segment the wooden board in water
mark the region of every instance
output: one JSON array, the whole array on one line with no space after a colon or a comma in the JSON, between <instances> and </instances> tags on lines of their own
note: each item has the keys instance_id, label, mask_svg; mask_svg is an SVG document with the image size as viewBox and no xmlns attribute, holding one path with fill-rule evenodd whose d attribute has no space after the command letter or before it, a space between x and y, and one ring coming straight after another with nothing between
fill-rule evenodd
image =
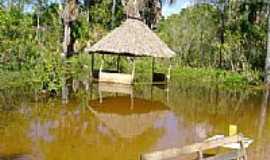
<instances>
[{"instance_id":1,"label":"wooden board in water","mask_svg":"<svg viewBox=\"0 0 270 160\"><path fill-rule=\"evenodd\" d=\"M113 83L108 83L100 82L98 85L99 91L105 92L120 93L128 94L132 95L133 91L132 85L127 84Z\"/></svg>"},{"instance_id":2,"label":"wooden board in water","mask_svg":"<svg viewBox=\"0 0 270 160\"><path fill-rule=\"evenodd\" d=\"M100 72L99 75L99 81L102 82L120 83L123 84L132 84L133 78L132 80L132 76L131 74L115 73L110 73Z\"/></svg>"}]
</instances>

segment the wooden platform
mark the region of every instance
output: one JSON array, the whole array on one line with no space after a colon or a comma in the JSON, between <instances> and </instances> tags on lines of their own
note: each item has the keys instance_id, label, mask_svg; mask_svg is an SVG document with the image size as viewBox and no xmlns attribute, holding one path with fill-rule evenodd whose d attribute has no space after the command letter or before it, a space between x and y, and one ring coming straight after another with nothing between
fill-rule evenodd
<instances>
[{"instance_id":1,"label":"wooden platform","mask_svg":"<svg viewBox=\"0 0 270 160\"><path fill-rule=\"evenodd\" d=\"M192 154L197 153L198 155L198 159L201 160L235 160L240 158L243 160L247 160L247 155L243 142L246 138L245 138L241 135L236 135L232 136L215 139L205 141L200 143L196 143L191 145L180 148L173 148L159 151L151 152L153 153L148 153L141 155L141 160L165 160L173 158L177 158L178 156ZM203 155L203 151L220 147L222 147L225 145L231 144L233 143L239 143L241 147L240 149L234 150L230 152L223 154L205 158Z\"/></svg>"},{"instance_id":2,"label":"wooden platform","mask_svg":"<svg viewBox=\"0 0 270 160\"><path fill-rule=\"evenodd\" d=\"M115 83L128 84L132 84L133 80L133 76L131 74L117 73L113 73L99 72L99 82L106 82Z\"/></svg>"}]
</instances>

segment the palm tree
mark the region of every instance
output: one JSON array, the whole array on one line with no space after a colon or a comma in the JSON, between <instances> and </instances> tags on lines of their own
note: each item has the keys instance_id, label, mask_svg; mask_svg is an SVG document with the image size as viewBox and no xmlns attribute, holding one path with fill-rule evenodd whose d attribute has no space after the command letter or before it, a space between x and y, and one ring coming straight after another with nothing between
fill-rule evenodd
<instances>
[{"instance_id":1,"label":"palm tree","mask_svg":"<svg viewBox=\"0 0 270 160\"><path fill-rule=\"evenodd\" d=\"M176 0L122 0L122 4L124 5L124 9L126 13L127 17L129 17L141 19L151 28L153 28L154 24L156 24L160 18L161 17L161 13L162 5L165 3L173 4Z\"/></svg>"},{"instance_id":2,"label":"palm tree","mask_svg":"<svg viewBox=\"0 0 270 160\"><path fill-rule=\"evenodd\" d=\"M62 16L64 26L64 30L63 47L63 56L68 57L72 56L75 52L74 50L75 38L72 34L72 26L74 26L76 22L78 14L78 0L65 0L65 7Z\"/></svg>"}]
</instances>

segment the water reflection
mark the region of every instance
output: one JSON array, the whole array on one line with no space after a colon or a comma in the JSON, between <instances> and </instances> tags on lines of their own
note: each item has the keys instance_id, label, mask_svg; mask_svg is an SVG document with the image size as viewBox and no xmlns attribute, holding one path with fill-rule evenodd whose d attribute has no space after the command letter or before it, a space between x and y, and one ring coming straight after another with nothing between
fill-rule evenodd
<instances>
[{"instance_id":1,"label":"water reflection","mask_svg":"<svg viewBox=\"0 0 270 160\"><path fill-rule=\"evenodd\" d=\"M0 155L0 160L31 160L34 158L30 155L18 155L20 154L16 155L17 154L13 155L10 155L1 157Z\"/></svg>"},{"instance_id":2,"label":"water reflection","mask_svg":"<svg viewBox=\"0 0 270 160\"><path fill-rule=\"evenodd\" d=\"M106 97L100 104L100 101L96 100L91 101L89 108L92 113L106 126L111 130L118 135L123 138L131 138L142 134L149 129L154 128L155 124L160 120L164 120L165 116L168 111L168 107L163 104L159 102L148 101L143 99L137 98L132 98L125 96L120 97Z\"/></svg>"},{"instance_id":3,"label":"water reflection","mask_svg":"<svg viewBox=\"0 0 270 160\"><path fill-rule=\"evenodd\" d=\"M264 140L263 135L265 134L263 134L267 120L267 112L269 104L269 90L265 90L263 95L262 100L258 123L258 133L256 138L257 140L258 145L256 146L256 150L254 158L259 159L269 159L270 157L268 154L261 154L263 151L264 153L266 148L263 147L266 147L259 144L262 144Z\"/></svg>"},{"instance_id":4,"label":"water reflection","mask_svg":"<svg viewBox=\"0 0 270 160\"><path fill-rule=\"evenodd\" d=\"M54 128L57 128L58 124L57 122L49 121L43 123L39 120L35 120L30 123L30 130L28 135L32 140L33 141L38 141L36 140L40 139L47 142L52 142L54 138L54 136L53 135L49 133L49 129L50 130Z\"/></svg>"},{"instance_id":5,"label":"water reflection","mask_svg":"<svg viewBox=\"0 0 270 160\"><path fill-rule=\"evenodd\" d=\"M115 160L123 159L136 160L141 153L173 147L179 147L199 141L216 134L228 134L228 126L235 123L242 133L254 139L255 143L248 149L250 159L262 160L270 158L267 154L270 150L269 141L270 137L269 118L269 91L262 93L258 91L241 91L233 90L227 91L217 87L190 85L179 82L164 86L140 85L119 87L99 85L96 84L84 87L83 83L74 82L67 90L76 90L72 93L68 93L63 104L62 99L47 99L37 102L24 96L15 95L9 98L6 93L1 94L0 103L5 107L0 107L0 159L18 159L19 155L42 160L72 160L76 159ZM78 89L78 85L86 89Z\"/></svg>"}]
</instances>

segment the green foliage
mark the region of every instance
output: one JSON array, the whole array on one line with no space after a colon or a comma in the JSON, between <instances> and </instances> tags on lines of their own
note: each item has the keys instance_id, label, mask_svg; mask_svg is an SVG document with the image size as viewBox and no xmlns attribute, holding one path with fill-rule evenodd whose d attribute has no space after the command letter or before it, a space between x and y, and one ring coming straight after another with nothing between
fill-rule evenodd
<instances>
[{"instance_id":1,"label":"green foliage","mask_svg":"<svg viewBox=\"0 0 270 160\"><path fill-rule=\"evenodd\" d=\"M177 66L202 67L212 67L210 68L222 67L222 69L229 70L242 75L247 78L236 78L236 79L246 81L246 80L250 83L255 84L262 79L262 75L264 68L265 57L266 53L267 17L266 18L267 13L266 6L259 3L248 3L233 1L225 5L224 18L225 23L224 28L224 43L221 43L221 33L222 29L221 16L221 11L214 5L200 4L184 9L178 14L174 15L162 20L158 27L157 31L161 38L176 52L178 56L176 59ZM234 81L235 79L231 79L227 81Z\"/></svg>"},{"instance_id":2,"label":"green foliage","mask_svg":"<svg viewBox=\"0 0 270 160\"><path fill-rule=\"evenodd\" d=\"M65 62L65 71L68 76L70 76L67 78L70 78L78 80L82 80L89 79L89 75L91 72L91 56L88 54L80 54L75 56L74 56L69 59L68 58Z\"/></svg>"},{"instance_id":3,"label":"green foliage","mask_svg":"<svg viewBox=\"0 0 270 160\"><path fill-rule=\"evenodd\" d=\"M44 52L40 58L40 64L35 67L33 71L30 71L34 74L31 76L33 76L32 80L38 84L39 84L41 90L42 89L50 91L58 91L62 86L63 85L64 69L62 61L62 56L61 58L60 53L54 52L56 53Z\"/></svg>"},{"instance_id":4,"label":"green foliage","mask_svg":"<svg viewBox=\"0 0 270 160\"><path fill-rule=\"evenodd\" d=\"M19 10L13 9L9 11L0 11L0 39L2 44L0 46L0 67L1 72L5 78L9 81L0 86L3 88L8 87L30 86L34 86L40 89L45 89L50 91L57 90L61 87L62 67L61 59L58 47L59 47L60 43L56 43L60 34L60 31L58 25L58 21L52 19L48 25L48 30L44 31L38 31L33 25L33 21L31 16L23 13ZM37 32L43 35L39 37L38 36Z\"/></svg>"},{"instance_id":5,"label":"green foliage","mask_svg":"<svg viewBox=\"0 0 270 160\"><path fill-rule=\"evenodd\" d=\"M31 17L27 15L23 15L19 10L14 9L8 12L0 11L0 68L4 69L15 70L25 68L23 69L28 69L34 66L36 62L35 63L34 59L39 56L34 54L37 50L36 43L32 40L34 39L33 30L31 23L32 23Z\"/></svg>"},{"instance_id":6,"label":"green foliage","mask_svg":"<svg viewBox=\"0 0 270 160\"><path fill-rule=\"evenodd\" d=\"M198 68L184 67L179 68L181 69L174 70L172 71L172 75L174 78L183 80L188 83L194 83L199 82L202 84L208 84L206 85L212 84L219 85L223 86L227 88L242 88L246 87L251 84L255 84L257 85L261 84L258 78L259 77L255 77L255 75L258 76L260 74L254 72L250 78L250 75L245 74L217 69L211 68Z\"/></svg>"},{"instance_id":7,"label":"green foliage","mask_svg":"<svg viewBox=\"0 0 270 160\"><path fill-rule=\"evenodd\" d=\"M217 36L218 28L218 13L216 9L212 6L204 4L192 7L185 9L178 14L171 16L164 20L159 23L158 32L160 36L177 54L181 59L180 64L187 65L197 67L202 65L205 66L216 66L216 60L212 61L212 57L217 57L218 51L218 40Z\"/></svg>"},{"instance_id":8,"label":"green foliage","mask_svg":"<svg viewBox=\"0 0 270 160\"><path fill-rule=\"evenodd\" d=\"M114 22L112 22L112 13L111 8L112 10L112 5L113 1L111 0L103 0L96 4L92 6L91 6L89 15L90 15L91 26L96 24L104 26L107 29L111 29L116 26L118 26L121 22L124 16L123 7L120 0L116 0L117 4L116 6L116 10Z\"/></svg>"},{"instance_id":9,"label":"green foliage","mask_svg":"<svg viewBox=\"0 0 270 160\"><path fill-rule=\"evenodd\" d=\"M56 92L60 91L64 84L64 80L69 78L80 79L89 78L91 60L89 54L80 54L68 59L61 57L62 47L63 27L58 4L45 4L37 4L35 11L32 13L27 13L16 7L13 7L9 10L0 10L0 64L1 84L0 89L10 88L27 87L43 90ZM93 44L107 33L107 29L110 28L111 14L111 1L105 0L92 6L91 13L93 16L89 26L88 16L81 12L76 21L72 27L71 34L76 40L75 49L78 53L82 53L84 49L89 43ZM122 11L121 7L118 5L116 16L116 23L119 24L121 19ZM102 18L102 22L98 20Z\"/></svg>"},{"instance_id":10,"label":"green foliage","mask_svg":"<svg viewBox=\"0 0 270 160\"><path fill-rule=\"evenodd\" d=\"M61 17L61 6L58 4L50 4L44 1L44 4L37 4L32 1L26 1L34 6L33 12L24 12L22 5L4 8L0 4L0 89L8 88L27 87L32 87L36 89L58 92L63 87L65 79L77 79L81 80L89 78L91 59L90 55L86 54L82 54L85 47L93 44L106 35L110 30L119 25L124 18L123 7L120 0L116 0L116 13L112 15L112 0L92 1L90 6L80 6L79 13L75 23L71 26L71 35L76 39L75 44L75 51L79 54L68 59L61 57L62 49L63 29L63 25ZM173 69L172 74L191 80L191 79L203 81L214 81L234 87L250 84L258 85L261 80L266 50L266 36L267 30L266 11L265 6L258 3L245 4L231 1L228 8L224 11L225 17L225 26L224 30L225 42L221 44L220 36L221 28L221 12L213 5L203 4L197 5L183 9L180 13L161 20L156 31L163 40L177 53L177 57L172 61L173 65ZM151 58L138 58L136 62L136 82L151 82ZM155 71L166 73L169 65L166 60L157 60ZM123 72L131 72L130 60L122 58L120 67ZM110 57L105 64L106 69L115 67L116 57ZM154 20L154 15L149 16L153 8L145 11L146 20ZM95 61L95 66L99 66L101 58L97 57ZM219 65L220 59L222 55L222 69L216 69Z\"/></svg>"}]
</instances>

